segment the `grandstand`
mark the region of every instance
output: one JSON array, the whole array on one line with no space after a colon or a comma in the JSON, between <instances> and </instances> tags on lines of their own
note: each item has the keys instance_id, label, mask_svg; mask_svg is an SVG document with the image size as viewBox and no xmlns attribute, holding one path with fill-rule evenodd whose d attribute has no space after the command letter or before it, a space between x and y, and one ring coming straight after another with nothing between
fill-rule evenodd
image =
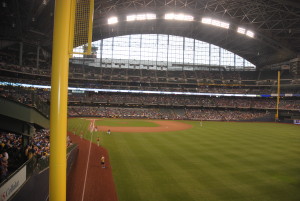
<instances>
[{"instance_id":1,"label":"grandstand","mask_svg":"<svg viewBox=\"0 0 300 201\"><path fill-rule=\"evenodd\" d=\"M93 117L132 119L147 119L213 121L281 122L292 123L300 118L300 3L296 0L256 0L252 1L234 0L227 1L207 0L166 1L158 0L95 0L94 5L92 48L91 54L71 54L69 61L68 94L68 116L72 118L77 117ZM7 184L21 168L30 166L30 172L25 179L33 178L35 171L42 172L40 158L48 158L49 150L48 143L51 96L53 39L55 0L31 1L14 1L2 0L0 4L1 27L0 38L0 120L0 139L3 144L0 154L10 149L10 155L14 157L7 165L4 158L1 167L8 166L1 177L1 188ZM25 149L35 149L37 162L25 155ZM79 43L73 50L80 53L86 53L86 43ZM70 153L76 155L77 149L71 146ZM4 144L10 140L15 142L12 146ZM49 193L45 189L40 196ZM17 150L21 150L24 154L17 154ZM72 164L72 158L67 162ZM38 143L37 139L42 138Z\"/></svg>"}]
</instances>

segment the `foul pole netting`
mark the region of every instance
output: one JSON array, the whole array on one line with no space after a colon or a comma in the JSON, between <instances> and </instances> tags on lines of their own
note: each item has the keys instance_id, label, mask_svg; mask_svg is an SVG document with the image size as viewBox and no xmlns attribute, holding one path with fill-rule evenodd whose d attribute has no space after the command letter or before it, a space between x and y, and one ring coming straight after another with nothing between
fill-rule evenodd
<instances>
[{"instance_id":1,"label":"foul pole netting","mask_svg":"<svg viewBox=\"0 0 300 201\"><path fill-rule=\"evenodd\" d=\"M84 54L88 55L91 54L92 31L93 27L93 22L94 4L94 0L77 0L77 2L74 0L72 3L72 10L74 14L70 17L72 22L70 28L70 45L69 50L71 54ZM75 52L74 53L73 48L83 45L84 47L84 51L83 53L79 52Z\"/></svg>"}]
</instances>

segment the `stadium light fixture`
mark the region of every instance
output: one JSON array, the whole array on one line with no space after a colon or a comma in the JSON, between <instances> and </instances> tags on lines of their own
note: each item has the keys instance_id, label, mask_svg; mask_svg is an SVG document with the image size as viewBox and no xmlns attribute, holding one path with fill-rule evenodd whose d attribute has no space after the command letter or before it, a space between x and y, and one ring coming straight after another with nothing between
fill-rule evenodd
<instances>
[{"instance_id":1,"label":"stadium light fixture","mask_svg":"<svg viewBox=\"0 0 300 201\"><path fill-rule=\"evenodd\" d=\"M252 38L254 37L254 33L252 31L248 30L246 33L246 35Z\"/></svg>"},{"instance_id":2,"label":"stadium light fixture","mask_svg":"<svg viewBox=\"0 0 300 201\"><path fill-rule=\"evenodd\" d=\"M222 28L229 29L229 23L223 22L221 22L220 25Z\"/></svg>"},{"instance_id":3,"label":"stadium light fixture","mask_svg":"<svg viewBox=\"0 0 300 201\"><path fill-rule=\"evenodd\" d=\"M237 32L241 34L247 35L249 37L254 38L254 32L253 32L249 30L244 29L246 28L238 27Z\"/></svg>"},{"instance_id":4,"label":"stadium light fixture","mask_svg":"<svg viewBox=\"0 0 300 201\"><path fill-rule=\"evenodd\" d=\"M190 15L186 15L181 13L179 14L172 13L169 13L165 14L165 19L167 20L171 20L186 21L193 21L194 19L194 17Z\"/></svg>"},{"instance_id":5,"label":"stadium light fixture","mask_svg":"<svg viewBox=\"0 0 300 201\"><path fill-rule=\"evenodd\" d=\"M238 26L237 32L241 34L245 34L246 33L246 29L239 27Z\"/></svg>"},{"instance_id":6,"label":"stadium light fixture","mask_svg":"<svg viewBox=\"0 0 300 201\"><path fill-rule=\"evenodd\" d=\"M151 20L156 19L156 14L148 13L146 14L130 15L127 16L126 20L129 21L136 21L147 20Z\"/></svg>"},{"instance_id":7,"label":"stadium light fixture","mask_svg":"<svg viewBox=\"0 0 300 201\"><path fill-rule=\"evenodd\" d=\"M207 24L222 28L229 29L229 23L221 21L214 19L208 18L204 17L206 18L202 18L201 22L204 24Z\"/></svg>"},{"instance_id":8,"label":"stadium light fixture","mask_svg":"<svg viewBox=\"0 0 300 201\"><path fill-rule=\"evenodd\" d=\"M114 24L118 23L118 18L116 17L111 17L109 18L108 19L108 24Z\"/></svg>"},{"instance_id":9,"label":"stadium light fixture","mask_svg":"<svg viewBox=\"0 0 300 201\"><path fill-rule=\"evenodd\" d=\"M144 14L138 14L140 15L136 15L136 20L146 20L146 15Z\"/></svg>"},{"instance_id":10,"label":"stadium light fixture","mask_svg":"<svg viewBox=\"0 0 300 201\"><path fill-rule=\"evenodd\" d=\"M174 19L174 13L167 13L169 14L165 14L165 19L170 20Z\"/></svg>"},{"instance_id":11,"label":"stadium light fixture","mask_svg":"<svg viewBox=\"0 0 300 201\"><path fill-rule=\"evenodd\" d=\"M212 19L210 18L202 18L202 23L207 24L211 24Z\"/></svg>"},{"instance_id":12,"label":"stadium light fixture","mask_svg":"<svg viewBox=\"0 0 300 201\"><path fill-rule=\"evenodd\" d=\"M126 17L126 21L135 21L136 17L135 15L130 15Z\"/></svg>"},{"instance_id":13,"label":"stadium light fixture","mask_svg":"<svg viewBox=\"0 0 300 201\"><path fill-rule=\"evenodd\" d=\"M149 20L156 19L156 14L153 14L149 13L147 14L146 15L147 19Z\"/></svg>"}]
</instances>

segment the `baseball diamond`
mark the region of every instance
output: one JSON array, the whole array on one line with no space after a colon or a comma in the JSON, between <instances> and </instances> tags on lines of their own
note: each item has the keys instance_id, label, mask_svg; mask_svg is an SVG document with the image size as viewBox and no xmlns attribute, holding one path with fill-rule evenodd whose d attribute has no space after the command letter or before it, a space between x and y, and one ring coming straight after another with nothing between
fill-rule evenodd
<instances>
[{"instance_id":1,"label":"baseball diamond","mask_svg":"<svg viewBox=\"0 0 300 201\"><path fill-rule=\"evenodd\" d=\"M300 201L300 0L0 0L0 201L229 201Z\"/></svg>"}]
</instances>

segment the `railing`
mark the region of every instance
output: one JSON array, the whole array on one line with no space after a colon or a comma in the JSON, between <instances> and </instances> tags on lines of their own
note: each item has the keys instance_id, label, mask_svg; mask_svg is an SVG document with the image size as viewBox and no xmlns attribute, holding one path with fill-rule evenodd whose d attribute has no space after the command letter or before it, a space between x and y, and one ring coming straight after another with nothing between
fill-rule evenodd
<instances>
[{"instance_id":1,"label":"railing","mask_svg":"<svg viewBox=\"0 0 300 201\"><path fill-rule=\"evenodd\" d=\"M2 181L1 180L0 186L0 190L4 184L17 174L20 170L26 166L26 180L33 175L34 172L40 172L44 170L49 167L49 157L41 158L37 159L36 157L32 157L32 158L28 160L15 171ZM74 145L70 145L67 149L68 156L72 151L76 149L77 145L78 144L72 144Z\"/></svg>"}]
</instances>

